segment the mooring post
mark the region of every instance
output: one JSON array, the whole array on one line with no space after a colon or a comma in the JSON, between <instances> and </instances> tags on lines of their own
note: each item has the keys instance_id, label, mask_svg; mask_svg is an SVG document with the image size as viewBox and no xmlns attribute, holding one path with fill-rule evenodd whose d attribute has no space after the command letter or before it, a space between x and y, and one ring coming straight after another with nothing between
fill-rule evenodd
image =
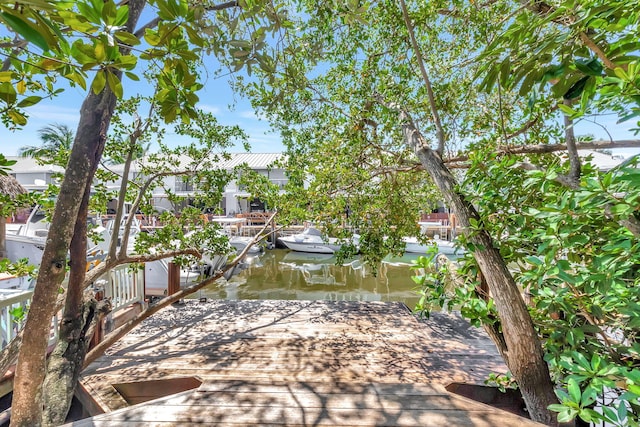
<instances>
[{"instance_id":1,"label":"mooring post","mask_svg":"<svg viewBox=\"0 0 640 427\"><path fill-rule=\"evenodd\" d=\"M168 282L167 295L172 295L176 293L180 290L180 270L179 265L169 261L168 266Z\"/></svg>"}]
</instances>

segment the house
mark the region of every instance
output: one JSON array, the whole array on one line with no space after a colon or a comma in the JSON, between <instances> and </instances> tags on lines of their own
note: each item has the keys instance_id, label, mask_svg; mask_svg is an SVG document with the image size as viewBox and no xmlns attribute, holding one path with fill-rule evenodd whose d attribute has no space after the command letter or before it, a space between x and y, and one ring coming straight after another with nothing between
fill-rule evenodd
<instances>
[{"instance_id":1,"label":"house","mask_svg":"<svg viewBox=\"0 0 640 427\"><path fill-rule=\"evenodd\" d=\"M232 153L229 159L219 161L216 166L223 170L232 171L237 167L244 165L250 169L267 178L282 189L288 180L284 169L274 166L275 162L283 157L281 153ZM42 191L50 184L59 184L58 174L65 172L61 167L50 165L41 165L34 158L13 157L9 156L8 160L15 160L17 163L11 167L12 174L28 191ZM231 215L250 212L259 212L267 210L263 202L254 198L243 186L238 183L239 178L230 182L224 190L223 199L220 208L225 215ZM189 199L198 191L197 185L182 176L168 176L163 179L163 185L154 190L152 202L159 210L175 210L169 201L166 189L170 189L173 194L184 197L185 205L189 203ZM133 163L129 173L129 178L133 179L139 176L141 169L141 163L145 158ZM109 170L121 176L124 172L124 164L109 166ZM119 190L120 181L107 183L110 190ZM179 159L180 164L187 165L190 160L186 157Z\"/></svg>"}]
</instances>

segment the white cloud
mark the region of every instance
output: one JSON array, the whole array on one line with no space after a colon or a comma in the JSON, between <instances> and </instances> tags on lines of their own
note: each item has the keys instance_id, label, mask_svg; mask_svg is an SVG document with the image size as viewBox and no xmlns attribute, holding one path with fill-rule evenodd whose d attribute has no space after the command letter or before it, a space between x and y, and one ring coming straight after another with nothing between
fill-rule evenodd
<instances>
[{"instance_id":1,"label":"white cloud","mask_svg":"<svg viewBox=\"0 0 640 427\"><path fill-rule=\"evenodd\" d=\"M58 105L46 105L36 105L30 108L28 112L30 119L44 121L48 123L52 123L54 122L66 124L77 124L79 119L79 109L77 108L62 107Z\"/></svg>"},{"instance_id":2,"label":"white cloud","mask_svg":"<svg viewBox=\"0 0 640 427\"><path fill-rule=\"evenodd\" d=\"M215 115L219 114L222 110L220 107L212 105L206 104L198 104L198 108L204 111Z\"/></svg>"},{"instance_id":3,"label":"white cloud","mask_svg":"<svg viewBox=\"0 0 640 427\"><path fill-rule=\"evenodd\" d=\"M238 112L239 115L244 118L253 119L261 121L265 120L265 116L256 112L252 110L246 110Z\"/></svg>"},{"instance_id":4,"label":"white cloud","mask_svg":"<svg viewBox=\"0 0 640 427\"><path fill-rule=\"evenodd\" d=\"M237 113L240 117L244 118L253 119L258 119L258 118L255 112L250 110L244 110L246 111L241 111Z\"/></svg>"}]
</instances>

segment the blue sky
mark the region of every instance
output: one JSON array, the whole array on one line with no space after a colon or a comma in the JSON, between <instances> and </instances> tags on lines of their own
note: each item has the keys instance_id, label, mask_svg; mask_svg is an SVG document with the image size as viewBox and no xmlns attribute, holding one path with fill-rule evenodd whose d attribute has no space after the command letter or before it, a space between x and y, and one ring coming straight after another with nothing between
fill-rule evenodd
<instances>
[{"instance_id":1,"label":"blue sky","mask_svg":"<svg viewBox=\"0 0 640 427\"><path fill-rule=\"evenodd\" d=\"M284 149L279 136L270 130L267 122L259 119L247 100L234 93L230 88L227 76L214 78L214 69L202 74L208 76L203 89L199 94L200 100L199 108L214 114L222 125L238 125L248 134L252 152L279 152ZM0 153L11 156L16 155L19 148L25 146L37 146L41 144L37 131L43 127L55 123L65 124L75 132L82 103L86 94L80 87L73 88L67 87L61 95L52 100L45 100L27 110L29 117L28 124L18 131L11 131L0 125ZM629 130L636 124L632 121L617 125L615 115L604 115L597 118L602 127L584 120L576 124L576 135L591 134L597 139L609 140L609 136L603 127L607 129L613 139L637 139ZM125 93L149 92L149 87L144 81L136 82L126 78L123 84ZM173 146L184 143L184 139L174 134L167 133L164 142ZM638 153L640 149L621 149L613 151L626 157ZM208 63L214 66L218 65L214 58L209 58ZM6 29L0 27L0 35L6 34ZM239 145L235 151L244 151ZM144 12L142 21L146 22Z\"/></svg>"},{"instance_id":2,"label":"blue sky","mask_svg":"<svg viewBox=\"0 0 640 427\"><path fill-rule=\"evenodd\" d=\"M278 135L270 131L268 123L258 118L248 101L233 93L230 88L226 77L218 79L209 79L204 89L199 93L200 99L199 108L212 113L218 118L219 122L225 125L240 125L249 136L253 152L281 152L283 148ZM79 117L79 111L86 93L80 88L67 88L64 93L52 100L46 100L26 110L30 117L28 123L22 130L12 131L0 125L1 152L6 155L16 155L19 147L32 145L39 146L41 142L36 132L43 127L55 123L65 124L75 132ZM125 89L125 95L129 91L145 90L143 81L137 82L126 79L124 83ZM181 141L177 135L168 133L165 137L165 143L178 145ZM236 151L242 151L242 147L238 147Z\"/></svg>"},{"instance_id":3,"label":"blue sky","mask_svg":"<svg viewBox=\"0 0 640 427\"><path fill-rule=\"evenodd\" d=\"M236 94L230 89L228 77L217 78L209 77L203 90L199 93L200 99L199 108L214 114L223 125L240 125L249 136L252 152L281 152L283 148L278 135L270 130L267 121L259 119L247 100ZM1 153L5 155L16 155L19 147L33 145L37 146L41 143L37 133L38 129L53 123L67 124L74 132L77 126L81 104L86 94L81 88L67 88L64 93L52 100L46 100L28 109L29 123L20 131L11 131L0 125ZM592 134L598 139L609 139L604 126L614 139L637 139L630 130L635 125L633 120L620 124L616 123L617 117L611 114L599 116L594 120L602 126L586 121L582 121L576 124L576 135ZM145 91L149 90L142 81L138 82L126 79L124 83L126 91ZM178 135L168 133L165 137L165 143L177 145L184 141ZM640 149L618 149L613 152L627 157L639 153ZM243 151L240 146L235 151Z\"/></svg>"}]
</instances>

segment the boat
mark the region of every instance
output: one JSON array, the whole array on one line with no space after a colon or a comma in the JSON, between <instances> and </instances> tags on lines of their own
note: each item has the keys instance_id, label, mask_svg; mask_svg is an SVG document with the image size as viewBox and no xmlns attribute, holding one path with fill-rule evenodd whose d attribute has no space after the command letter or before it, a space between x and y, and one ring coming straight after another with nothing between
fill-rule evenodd
<instances>
[{"instance_id":1,"label":"boat","mask_svg":"<svg viewBox=\"0 0 640 427\"><path fill-rule=\"evenodd\" d=\"M306 252L290 251L285 254L280 262L283 263L297 264L318 263L335 264L337 260L336 256L332 253L327 254L323 253L310 253Z\"/></svg>"},{"instance_id":2,"label":"boat","mask_svg":"<svg viewBox=\"0 0 640 427\"><path fill-rule=\"evenodd\" d=\"M21 259L28 259L29 265L40 265L42 258L48 234L50 224L46 219L44 212L39 207L35 207L31 212L25 224L17 223L12 225L15 227L5 233L7 257L11 262L17 262ZM108 244L110 237L109 230L101 226L96 226L92 231L101 237L95 242L88 240L87 259L88 263L95 261L108 250Z\"/></svg>"},{"instance_id":3,"label":"boat","mask_svg":"<svg viewBox=\"0 0 640 427\"><path fill-rule=\"evenodd\" d=\"M243 225L246 225L246 218L217 217L213 217L209 220L220 224L225 235L228 237L230 245L235 248L238 254L242 252L253 240L253 237L244 236L240 235ZM264 244L260 243L256 243L251 246L247 252L248 255L256 255L264 252Z\"/></svg>"},{"instance_id":4,"label":"boat","mask_svg":"<svg viewBox=\"0 0 640 427\"><path fill-rule=\"evenodd\" d=\"M437 247L437 252L449 256L460 256L464 254L464 249L455 246L455 242L445 240L437 238L431 239L429 243L422 243L415 237L406 237L402 239L405 244L405 253L410 253L425 254L429 251L433 250L433 246Z\"/></svg>"},{"instance_id":5,"label":"boat","mask_svg":"<svg viewBox=\"0 0 640 427\"><path fill-rule=\"evenodd\" d=\"M324 237L318 228L309 226L303 232L288 236L279 237L281 243L288 248L294 251L303 252L325 254L333 254L339 251L344 246L351 243L336 238L328 237ZM355 244L356 237L351 244Z\"/></svg>"},{"instance_id":6,"label":"boat","mask_svg":"<svg viewBox=\"0 0 640 427\"><path fill-rule=\"evenodd\" d=\"M198 283L213 275L218 271L222 270L226 266L228 259L227 254L218 254L211 257L204 255L201 263L196 263L186 266L180 266L180 287L185 288ZM145 290L147 295L158 296L166 295L168 288L169 264L173 258L166 258L145 263Z\"/></svg>"}]
</instances>

